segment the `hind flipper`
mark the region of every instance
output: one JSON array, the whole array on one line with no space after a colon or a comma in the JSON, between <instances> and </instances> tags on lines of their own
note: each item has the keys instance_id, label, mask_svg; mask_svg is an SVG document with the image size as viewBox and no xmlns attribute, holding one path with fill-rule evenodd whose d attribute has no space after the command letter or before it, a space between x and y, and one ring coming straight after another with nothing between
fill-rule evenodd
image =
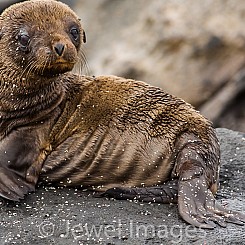
<instances>
[{"instance_id":1,"label":"hind flipper","mask_svg":"<svg viewBox=\"0 0 245 245\"><path fill-rule=\"evenodd\" d=\"M211 190L209 189L206 181L203 167L197 161L191 160L186 162L183 166L180 171L179 187L178 194L178 206L180 214L185 221L195 226L203 228L212 229L218 224L222 227L225 227L227 223L232 223L236 224L241 225L245 224L245 214L238 212L228 210L223 207L217 203Z\"/></svg>"},{"instance_id":2,"label":"hind flipper","mask_svg":"<svg viewBox=\"0 0 245 245\"><path fill-rule=\"evenodd\" d=\"M98 196L102 197L108 197L117 199L122 200L136 200L145 202L166 203L175 203L177 202L178 192L178 180L171 180L165 184L149 187L136 187L132 188L126 187L119 187L111 188L107 190L103 193Z\"/></svg>"}]
</instances>

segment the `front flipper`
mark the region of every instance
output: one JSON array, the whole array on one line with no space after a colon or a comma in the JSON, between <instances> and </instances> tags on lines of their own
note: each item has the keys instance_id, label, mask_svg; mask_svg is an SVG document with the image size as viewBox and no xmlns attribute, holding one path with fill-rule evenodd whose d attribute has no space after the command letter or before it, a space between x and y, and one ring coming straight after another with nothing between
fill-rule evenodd
<instances>
[{"instance_id":1,"label":"front flipper","mask_svg":"<svg viewBox=\"0 0 245 245\"><path fill-rule=\"evenodd\" d=\"M145 202L166 203L176 203L177 201L178 193L177 180L174 180L170 181L165 184L156 186L148 187L137 187L133 188L125 187L117 187L109 189L103 193L98 196L103 197L109 197L121 200L136 200Z\"/></svg>"},{"instance_id":2,"label":"front flipper","mask_svg":"<svg viewBox=\"0 0 245 245\"><path fill-rule=\"evenodd\" d=\"M26 194L35 190L35 185L34 187L33 183L29 183L21 176L20 176L13 171L11 171L2 167L0 167L0 196L13 201L18 201L21 199L23 199Z\"/></svg>"},{"instance_id":3,"label":"front flipper","mask_svg":"<svg viewBox=\"0 0 245 245\"><path fill-rule=\"evenodd\" d=\"M16 130L10 133L10 134L0 141L0 196L10 200L17 201L23 198L26 194L35 190L35 186L39 176L45 156L45 150L40 147L40 137L33 129L33 131L21 129L22 130Z\"/></svg>"},{"instance_id":4,"label":"front flipper","mask_svg":"<svg viewBox=\"0 0 245 245\"><path fill-rule=\"evenodd\" d=\"M226 223L232 223L240 225L243 225L245 221L245 215L241 213L228 210L218 204L209 188L208 187L205 178L204 172L202 167L196 163L191 161L185 163L180 171L179 187L178 196L178 207L180 214L185 221L195 226L203 228L212 229L216 227L215 222L222 227L226 227Z\"/></svg>"}]
</instances>

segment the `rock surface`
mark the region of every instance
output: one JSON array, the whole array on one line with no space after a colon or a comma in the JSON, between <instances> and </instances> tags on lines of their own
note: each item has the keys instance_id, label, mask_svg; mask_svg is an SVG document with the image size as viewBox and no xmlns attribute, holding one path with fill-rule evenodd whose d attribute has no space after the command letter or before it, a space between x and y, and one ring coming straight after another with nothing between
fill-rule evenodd
<instances>
[{"instance_id":1,"label":"rock surface","mask_svg":"<svg viewBox=\"0 0 245 245\"><path fill-rule=\"evenodd\" d=\"M19 203L7 202L1 201L0 210L0 244L5 245L16 244L21 245L33 244L38 245L49 244L63 245L80 244L105 244L109 245L116 244L133 244L137 245L144 244L191 244L195 245L206 244L244 244L245 238L245 227L228 224L227 228L222 228L218 227L213 230L201 230L191 227L182 220L178 214L177 205L138 203L126 201L110 200L103 198L95 198L89 193L75 189L61 189L50 187L39 187L36 192L27 196L26 199ZM245 166L244 162L245 156L245 134L224 129L217 129L217 133L220 140L222 155L221 182L221 187L217 195L217 199L224 205L228 205L231 209L245 212L245 178L244 180Z\"/></svg>"},{"instance_id":2,"label":"rock surface","mask_svg":"<svg viewBox=\"0 0 245 245\"><path fill-rule=\"evenodd\" d=\"M205 0L187 0L183 1L177 0L156 0L152 1L144 0L102 0L98 1L84 0L62 0L73 8L81 18L87 37L88 41L84 48L92 75L110 74L122 76L144 81L163 88L168 92L184 99L192 104L214 123L215 127L222 127L245 132L245 68L245 31L244 27L245 15L245 0ZM12 3L22 0L1 0L0 5L0 11Z\"/></svg>"}]
</instances>

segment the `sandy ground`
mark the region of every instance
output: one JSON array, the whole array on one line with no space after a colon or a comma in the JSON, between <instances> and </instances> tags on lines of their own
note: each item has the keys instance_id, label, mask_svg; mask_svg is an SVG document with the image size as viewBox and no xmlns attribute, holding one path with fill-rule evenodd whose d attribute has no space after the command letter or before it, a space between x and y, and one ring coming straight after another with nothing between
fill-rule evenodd
<instances>
[{"instance_id":1,"label":"sandy ground","mask_svg":"<svg viewBox=\"0 0 245 245\"><path fill-rule=\"evenodd\" d=\"M143 203L138 203L126 201L121 201L103 198L96 198L90 193L75 189L46 187L40 186L36 192L27 196L25 200L19 203L0 201L0 245L21 244L48 244L64 245L73 244L170 244L245 244L245 226L237 226L229 223L226 229L218 227L213 230L200 230L185 223L178 214L177 205L171 205ZM221 186L217 198L223 204L235 210L239 210L245 212L245 181L244 177L245 167L245 134L223 129L218 129L217 132L221 142L222 156Z\"/></svg>"}]
</instances>

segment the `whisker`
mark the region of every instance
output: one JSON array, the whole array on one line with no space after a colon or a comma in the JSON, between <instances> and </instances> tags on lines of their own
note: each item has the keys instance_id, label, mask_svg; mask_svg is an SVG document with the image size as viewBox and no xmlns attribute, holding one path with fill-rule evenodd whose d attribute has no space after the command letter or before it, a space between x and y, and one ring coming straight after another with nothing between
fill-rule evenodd
<instances>
[{"instance_id":1,"label":"whisker","mask_svg":"<svg viewBox=\"0 0 245 245\"><path fill-rule=\"evenodd\" d=\"M84 50L81 49L80 53L81 55L82 60L80 61L82 62L81 69L81 73L84 66L86 73L86 75L90 75L91 74L91 70L89 66L87 58L85 53Z\"/></svg>"},{"instance_id":2,"label":"whisker","mask_svg":"<svg viewBox=\"0 0 245 245\"><path fill-rule=\"evenodd\" d=\"M78 56L78 62L75 64L74 71L81 75L90 75L91 71L90 73L90 67L89 67L87 59L84 51L81 49ZM85 74L83 74L83 70L85 69Z\"/></svg>"},{"instance_id":3,"label":"whisker","mask_svg":"<svg viewBox=\"0 0 245 245\"><path fill-rule=\"evenodd\" d=\"M29 73L27 71L33 63L34 62L34 58L32 58L32 59L23 70L21 74L20 73L20 78L23 78L25 74L26 76L26 73Z\"/></svg>"},{"instance_id":4,"label":"whisker","mask_svg":"<svg viewBox=\"0 0 245 245\"><path fill-rule=\"evenodd\" d=\"M36 60L32 60L34 61L30 62L30 66L28 70L26 72L26 77L24 77L28 80L29 77L33 71L36 67L37 61Z\"/></svg>"},{"instance_id":5,"label":"whisker","mask_svg":"<svg viewBox=\"0 0 245 245\"><path fill-rule=\"evenodd\" d=\"M50 61L49 57L46 57L45 61L43 62L42 67L41 73L43 74L45 69L45 68L49 66L51 61Z\"/></svg>"}]
</instances>

